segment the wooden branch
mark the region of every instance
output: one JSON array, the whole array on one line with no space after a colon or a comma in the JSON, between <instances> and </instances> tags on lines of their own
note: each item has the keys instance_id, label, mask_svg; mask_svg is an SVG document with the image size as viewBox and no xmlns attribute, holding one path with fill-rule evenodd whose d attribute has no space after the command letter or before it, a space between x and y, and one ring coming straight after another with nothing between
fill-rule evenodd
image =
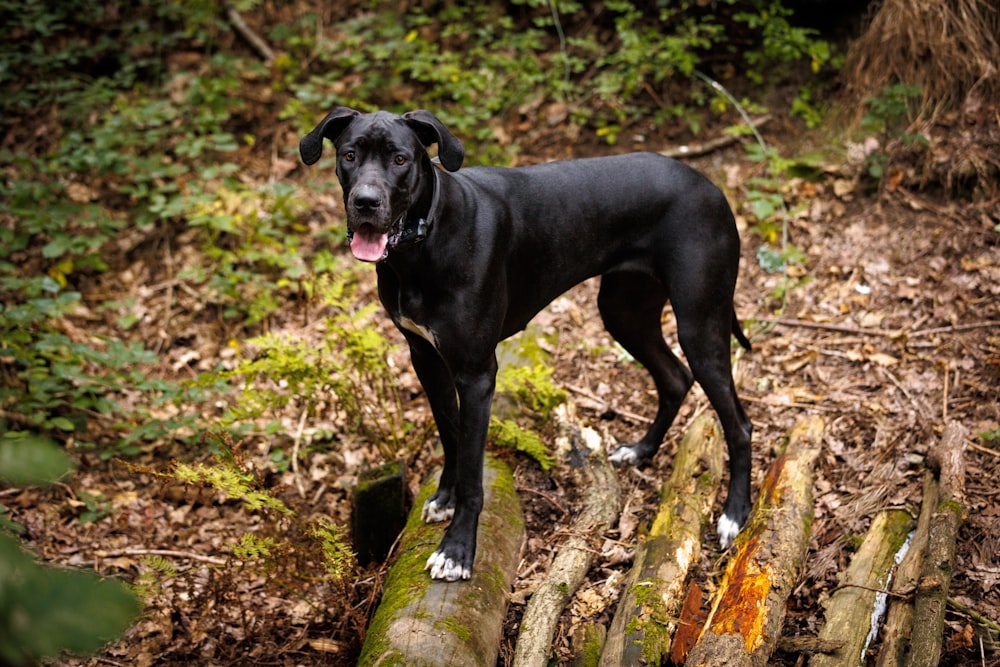
<instances>
[{"instance_id":1,"label":"wooden branch","mask_svg":"<svg viewBox=\"0 0 1000 667\"><path fill-rule=\"evenodd\" d=\"M568 402L559 407L556 414L558 423L557 456L565 468L573 461L583 462L574 471L579 477L577 484L588 491L583 508L568 530L569 535L560 548L545 577L530 599L522 619L513 659L514 667L543 667L548 664L554 635L560 616L586 575L598 550L595 540L602 541L605 533L618 517L621 506L621 495L617 475L608 462L601 437L591 429L582 427L576 418L574 405Z\"/></svg>"},{"instance_id":2,"label":"wooden branch","mask_svg":"<svg viewBox=\"0 0 1000 667\"><path fill-rule=\"evenodd\" d=\"M913 628L920 628L920 632L914 632L907 664L913 667L932 667L938 664L941 652L948 590L954 566L957 536L966 512L964 485L965 478L964 453L968 430L959 422L949 422L938 446L931 453L927 463L938 468L939 497L936 510L930 518L927 551L914 601Z\"/></svg>"},{"instance_id":3,"label":"wooden branch","mask_svg":"<svg viewBox=\"0 0 1000 667\"><path fill-rule=\"evenodd\" d=\"M270 65L275 60L275 54L266 41L247 24L238 10L235 7L229 6L226 11L228 19L238 33L245 39L261 58L266 65Z\"/></svg>"},{"instance_id":4,"label":"wooden branch","mask_svg":"<svg viewBox=\"0 0 1000 667\"><path fill-rule=\"evenodd\" d=\"M141 556L146 555L188 559L207 563L222 566L241 563L242 562L223 558L204 555L197 553L175 550L132 548L110 551L95 551L95 565L100 559L127 556Z\"/></svg>"},{"instance_id":5,"label":"wooden branch","mask_svg":"<svg viewBox=\"0 0 1000 667\"><path fill-rule=\"evenodd\" d=\"M687 430L674 458L672 475L663 487L659 509L646 540L640 544L608 634L600 665L608 667L625 665L658 664L669 654L670 641L676 629L676 618L683 599L685 581L690 567L699 561L702 529L709 521L722 475L722 430L713 418L704 413L696 419Z\"/></svg>"},{"instance_id":6,"label":"wooden branch","mask_svg":"<svg viewBox=\"0 0 1000 667\"><path fill-rule=\"evenodd\" d=\"M699 144L682 145L660 151L661 155L673 158L681 158L696 157L707 154L739 142L744 137L736 134L725 134ZM761 127L772 119L769 113L752 120L752 124L755 129Z\"/></svg>"},{"instance_id":7,"label":"wooden branch","mask_svg":"<svg viewBox=\"0 0 1000 667\"><path fill-rule=\"evenodd\" d=\"M800 576L807 555L813 512L813 473L824 425L820 416L804 418L792 431L786 451L770 466L749 522L737 538L733 555L729 560L707 622L698 643L687 657L686 665L699 667L741 665L766 665L776 645L785 613L786 602Z\"/></svg>"},{"instance_id":8,"label":"wooden branch","mask_svg":"<svg viewBox=\"0 0 1000 667\"><path fill-rule=\"evenodd\" d=\"M908 596L904 599L895 598L890 600L885 626L881 633L882 638L882 646L879 652L876 667L902 667L909 649L913 623L913 613L912 594L916 587L921 573L928 540L930 520L937 505L938 491L937 482L928 470L924 475L922 502L918 520L907 550L900 563L893 581L891 590L895 593Z\"/></svg>"},{"instance_id":9,"label":"wooden branch","mask_svg":"<svg viewBox=\"0 0 1000 667\"><path fill-rule=\"evenodd\" d=\"M358 665L395 664L462 667L479 664L496 664L507 601L525 535L523 518L509 467L496 459L488 456L484 472L484 507L480 518L478 548L472 577L469 581L447 582L431 580L424 568L426 560L438 545L444 531L443 524L425 524L420 516L423 504L436 487L436 480L423 486L401 537L397 559L390 569L383 588L381 601L367 631Z\"/></svg>"},{"instance_id":10,"label":"wooden branch","mask_svg":"<svg viewBox=\"0 0 1000 667\"><path fill-rule=\"evenodd\" d=\"M878 514L873 521L860 547L842 578L842 585L825 603L825 624L819 635L820 639L844 642L843 648L833 653L817 655L812 658L810 667L852 667L866 663L866 656L876 635L881 615L884 611L887 597L883 591L890 587L895 564L905 546L914 522L910 514L903 510L892 510Z\"/></svg>"},{"instance_id":11,"label":"wooden branch","mask_svg":"<svg viewBox=\"0 0 1000 667\"><path fill-rule=\"evenodd\" d=\"M883 337L892 339L904 337L910 339L968 331L983 328L989 328L1000 326L1000 321L991 320L911 331L907 331L903 329L874 329L786 318L777 319L763 319L759 322L787 327L807 328L863 336Z\"/></svg>"}]
</instances>

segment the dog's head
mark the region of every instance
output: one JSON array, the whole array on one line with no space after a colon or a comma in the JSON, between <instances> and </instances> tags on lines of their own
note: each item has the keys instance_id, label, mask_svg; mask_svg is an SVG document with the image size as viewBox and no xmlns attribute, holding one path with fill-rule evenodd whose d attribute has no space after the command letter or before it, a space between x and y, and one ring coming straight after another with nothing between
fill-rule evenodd
<instances>
[{"instance_id":1,"label":"dog's head","mask_svg":"<svg viewBox=\"0 0 1000 667\"><path fill-rule=\"evenodd\" d=\"M343 190L351 248L356 258L366 261L381 261L401 239L408 212L433 188L432 165L425 149L436 142L441 165L450 171L458 171L464 158L463 146L432 113L424 110L411 111L401 116L384 112L364 114L346 107L337 107L300 141L300 154L307 166L316 163L322 155L324 137L330 139L337 150L336 172Z\"/></svg>"}]
</instances>

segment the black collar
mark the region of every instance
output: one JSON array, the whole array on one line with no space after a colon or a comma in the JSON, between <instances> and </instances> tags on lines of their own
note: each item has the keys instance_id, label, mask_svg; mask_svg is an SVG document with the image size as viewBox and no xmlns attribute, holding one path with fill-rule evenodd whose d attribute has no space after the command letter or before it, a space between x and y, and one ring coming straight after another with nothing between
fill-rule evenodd
<instances>
[{"instance_id":1,"label":"black collar","mask_svg":"<svg viewBox=\"0 0 1000 667\"><path fill-rule=\"evenodd\" d=\"M433 183L432 198L426 217L420 217L416 219L404 218L399 238L395 244L396 248L409 246L424 242L434 222L437 218L441 208L440 189L440 179L437 173L438 167L433 167L430 171Z\"/></svg>"}]
</instances>

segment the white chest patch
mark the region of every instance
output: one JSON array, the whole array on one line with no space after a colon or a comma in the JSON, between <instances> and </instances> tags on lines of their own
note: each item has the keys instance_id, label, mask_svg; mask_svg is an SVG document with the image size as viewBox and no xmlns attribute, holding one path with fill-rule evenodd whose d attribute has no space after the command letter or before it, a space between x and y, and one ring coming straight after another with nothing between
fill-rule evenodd
<instances>
[{"instance_id":1,"label":"white chest patch","mask_svg":"<svg viewBox=\"0 0 1000 667\"><path fill-rule=\"evenodd\" d=\"M432 330L417 323L411 319L405 316L400 316L398 323L401 327L420 336L426 340L433 346L437 348L436 336Z\"/></svg>"}]
</instances>

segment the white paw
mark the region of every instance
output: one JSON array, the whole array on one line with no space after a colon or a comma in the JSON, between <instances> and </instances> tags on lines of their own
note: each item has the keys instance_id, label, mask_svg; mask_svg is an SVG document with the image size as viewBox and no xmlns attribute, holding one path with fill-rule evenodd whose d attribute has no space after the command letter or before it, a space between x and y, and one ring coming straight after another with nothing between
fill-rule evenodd
<instances>
[{"instance_id":1,"label":"white paw","mask_svg":"<svg viewBox=\"0 0 1000 667\"><path fill-rule=\"evenodd\" d=\"M454 511L454 507L440 507L435 500L427 500L422 509L422 519L427 523L437 523L447 521L453 517Z\"/></svg>"},{"instance_id":2,"label":"white paw","mask_svg":"<svg viewBox=\"0 0 1000 667\"><path fill-rule=\"evenodd\" d=\"M435 551L428 559L424 570L430 570L430 575L432 579L444 580L450 582L456 581L460 579L467 580L471 578L471 569L462 567L439 551Z\"/></svg>"},{"instance_id":3,"label":"white paw","mask_svg":"<svg viewBox=\"0 0 1000 667\"><path fill-rule=\"evenodd\" d=\"M725 549L731 545L740 531L741 526L724 513L718 520L717 531L721 547Z\"/></svg>"},{"instance_id":4,"label":"white paw","mask_svg":"<svg viewBox=\"0 0 1000 667\"><path fill-rule=\"evenodd\" d=\"M625 446L621 446L614 451L609 455L608 460L614 465L636 465L640 462L634 449Z\"/></svg>"}]
</instances>

